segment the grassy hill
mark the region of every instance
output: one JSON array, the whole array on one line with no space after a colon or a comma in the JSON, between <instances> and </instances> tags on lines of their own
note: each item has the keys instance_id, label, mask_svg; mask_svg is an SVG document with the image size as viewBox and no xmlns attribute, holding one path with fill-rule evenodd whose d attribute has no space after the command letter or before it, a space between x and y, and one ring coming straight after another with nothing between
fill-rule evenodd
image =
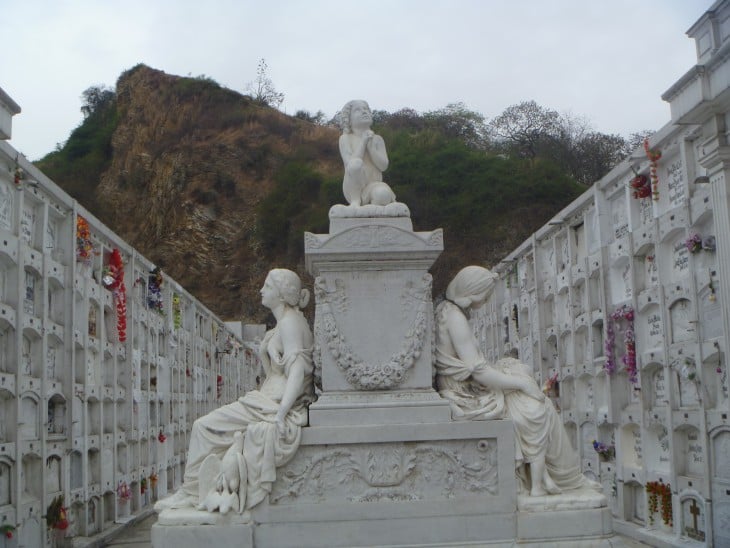
<instances>
[{"instance_id":1,"label":"grassy hill","mask_svg":"<svg viewBox=\"0 0 730 548\"><path fill-rule=\"evenodd\" d=\"M221 316L256 321L264 319L257 292L269 267L290 267L304 276L303 231L327 232L329 206L344 202L341 188L342 166L337 147L339 129L286 115L206 79L177 77L140 65L120 75L115 91L97 97L82 125L74 130L65 144L38 162L39 167L98 217ZM494 264L584 190L550 160L503 157L476 143L472 134L454 131L454 118L412 115L406 124L401 116L379 113L374 129L385 137L391 164L384 176L400 200L409 206L416 231L444 227L446 249L434 267L434 291L442 291L452 274L466 264Z\"/></svg>"}]
</instances>

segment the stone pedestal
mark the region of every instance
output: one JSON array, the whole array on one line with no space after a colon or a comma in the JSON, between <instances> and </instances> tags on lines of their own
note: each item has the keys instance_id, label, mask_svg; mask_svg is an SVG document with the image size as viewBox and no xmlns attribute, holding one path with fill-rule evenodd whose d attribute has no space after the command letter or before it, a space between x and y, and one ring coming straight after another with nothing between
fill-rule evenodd
<instances>
[{"instance_id":1,"label":"stone pedestal","mask_svg":"<svg viewBox=\"0 0 730 548\"><path fill-rule=\"evenodd\" d=\"M315 277L315 362L322 380L322 393L318 401L310 407L310 424L314 426L367 424L424 423L450 421L449 407L432 388L432 354L433 310L431 298L431 277L428 270L443 249L443 231L414 232L409 217L388 217L368 218L332 218L330 235L305 234L306 269Z\"/></svg>"},{"instance_id":2,"label":"stone pedestal","mask_svg":"<svg viewBox=\"0 0 730 548\"><path fill-rule=\"evenodd\" d=\"M279 468L270 496L245 516L212 514L191 511L163 511L152 533L155 548L178 548L195 545L229 546L234 538L237 546L316 547L513 545L517 541L525 545L593 539L599 547L612 530L604 495L586 494L589 503L575 505L574 496L527 498L518 503L513 422L506 420L480 421L452 421L449 404L434 391L432 358L433 314L429 269L444 247L442 231L413 232L409 217L339 217L333 217L329 235L305 234L306 266L315 279L314 364L323 389L318 400L309 407L309 426L302 429L302 441L292 461Z\"/></svg>"},{"instance_id":3,"label":"stone pedestal","mask_svg":"<svg viewBox=\"0 0 730 548\"><path fill-rule=\"evenodd\" d=\"M279 470L269 499L253 509L249 516L211 514L192 510L163 511L153 530L153 545L157 547L228 546L233 532L237 532L236 546L316 547L397 546L450 546L494 542L511 544L516 528L516 498L513 427L510 421L471 421L458 423L332 427L308 427L303 430L302 442L293 460Z\"/></svg>"}]
</instances>

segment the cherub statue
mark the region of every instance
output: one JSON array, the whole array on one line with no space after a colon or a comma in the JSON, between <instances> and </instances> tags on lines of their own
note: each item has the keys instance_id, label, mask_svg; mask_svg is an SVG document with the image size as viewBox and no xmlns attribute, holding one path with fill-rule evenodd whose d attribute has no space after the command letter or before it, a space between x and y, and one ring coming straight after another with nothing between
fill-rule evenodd
<instances>
[{"instance_id":1,"label":"cherub statue","mask_svg":"<svg viewBox=\"0 0 730 548\"><path fill-rule=\"evenodd\" d=\"M395 195L390 187L382 181L382 172L387 169L389 161L383 139L371 130L372 114L367 102L360 100L351 100L343 108L339 116L343 132L339 140L339 147L345 170L343 181L343 191L348 204L355 207L371 204L381 206L395 202Z\"/></svg>"}]
</instances>

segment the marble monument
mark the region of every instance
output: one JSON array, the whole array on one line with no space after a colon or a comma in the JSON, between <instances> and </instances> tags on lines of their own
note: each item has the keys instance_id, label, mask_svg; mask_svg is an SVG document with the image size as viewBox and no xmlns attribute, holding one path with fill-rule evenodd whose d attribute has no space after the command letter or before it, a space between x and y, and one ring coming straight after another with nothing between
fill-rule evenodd
<instances>
[{"instance_id":1,"label":"marble monument","mask_svg":"<svg viewBox=\"0 0 730 548\"><path fill-rule=\"evenodd\" d=\"M342 188L348 204L331 208L329 234L304 234L306 268L314 276L315 316L312 336L299 310L305 293L295 273L272 270L262 290L262 303L274 312L278 326L265 337L260 353L268 376L262 388L195 421L183 487L177 494L158 503L159 521L152 529L155 548L234 543L240 546L340 546L451 545L599 539L611 534L610 517L605 498L582 473L553 406L516 359L489 365L479 353L464 313L485 300L495 277L487 269L468 267L454 279L434 319L429 269L443 249L443 231L414 232L408 210L381 179L388 162L384 141L371 131L372 115L365 101L350 101L343 110L343 133L340 142L345 171ZM311 378L320 386L316 401L312 401ZM287 273L287 284L278 281L282 272ZM438 390L434 389L434 362Z\"/></svg>"}]
</instances>

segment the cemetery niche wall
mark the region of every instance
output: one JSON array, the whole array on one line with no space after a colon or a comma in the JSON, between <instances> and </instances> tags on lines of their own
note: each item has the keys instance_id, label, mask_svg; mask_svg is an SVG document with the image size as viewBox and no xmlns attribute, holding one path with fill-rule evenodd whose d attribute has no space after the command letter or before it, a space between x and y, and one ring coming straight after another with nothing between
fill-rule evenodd
<instances>
[{"instance_id":1,"label":"cemetery niche wall","mask_svg":"<svg viewBox=\"0 0 730 548\"><path fill-rule=\"evenodd\" d=\"M575 448L580 452L583 472L602 483L614 517L614 530L655 545L730 545L730 410L727 353L730 331L730 217L728 190L730 150L726 137L729 100L730 2L716 2L687 32L697 45L698 63L662 96L671 107L672 120L641 147L500 262L501 288L473 322L487 356L497 357L517 351L521 360L532 364L534 374L557 405ZM631 184L638 175L653 183L653 192L644 198L635 197Z\"/></svg>"},{"instance_id":2,"label":"cemetery niche wall","mask_svg":"<svg viewBox=\"0 0 730 548\"><path fill-rule=\"evenodd\" d=\"M195 419L255 385L259 362L251 344L242 342L214 314L76 203L8 144L0 140L0 531L0 546L60 546L64 538L101 536L114 526L151 509L153 502L181 483L190 429ZM0 137L10 137L10 117L18 110L0 89Z\"/></svg>"}]
</instances>

